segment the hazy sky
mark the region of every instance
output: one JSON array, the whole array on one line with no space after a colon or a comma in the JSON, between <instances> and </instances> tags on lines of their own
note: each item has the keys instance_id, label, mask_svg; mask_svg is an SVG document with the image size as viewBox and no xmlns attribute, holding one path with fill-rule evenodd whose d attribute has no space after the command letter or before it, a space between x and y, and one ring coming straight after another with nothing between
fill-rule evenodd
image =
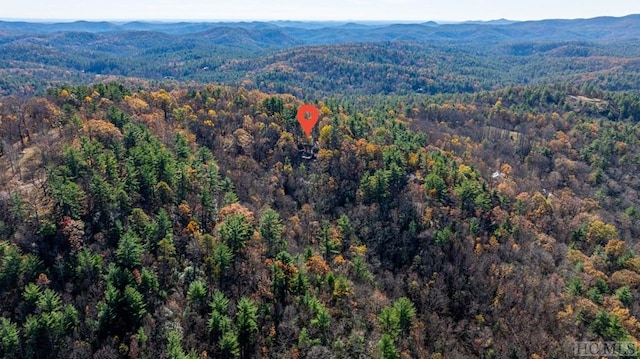
<instances>
[{"instance_id":1,"label":"hazy sky","mask_svg":"<svg viewBox=\"0 0 640 359\"><path fill-rule=\"evenodd\" d=\"M0 11L0 18L8 19L123 20L145 19L164 20L416 20L420 21L433 20L438 21L489 20L503 18L515 20L532 20L554 18L586 18L600 16L619 16L640 13L640 1L635 0L424 0L222 0L2 0L3 4Z\"/></svg>"}]
</instances>

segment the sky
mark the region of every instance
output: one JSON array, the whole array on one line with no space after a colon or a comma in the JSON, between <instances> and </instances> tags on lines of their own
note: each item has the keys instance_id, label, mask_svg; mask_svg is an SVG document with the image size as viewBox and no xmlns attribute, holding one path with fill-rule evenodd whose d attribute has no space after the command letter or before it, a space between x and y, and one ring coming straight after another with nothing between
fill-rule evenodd
<instances>
[{"instance_id":1,"label":"sky","mask_svg":"<svg viewBox=\"0 0 640 359\"><path fill-rule=\"evenodd\" d=\"M636 0L454 0L251 0L17 0L1 0L0 19L11 20L230 20L344 20L425 21L454 21L507 19L514 20L524 20L588 18L600 16L621 16L640 13L640 1Z\"/></svg>"}]
</instances>

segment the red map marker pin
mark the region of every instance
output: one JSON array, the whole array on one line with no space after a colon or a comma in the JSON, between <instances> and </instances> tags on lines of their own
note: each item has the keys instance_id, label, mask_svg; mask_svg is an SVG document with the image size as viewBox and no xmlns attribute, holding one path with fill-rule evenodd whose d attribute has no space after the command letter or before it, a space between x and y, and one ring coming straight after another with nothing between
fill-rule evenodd
<instances>
[{"instance_id":1,"label":"red map marker pin","mask_svg":"<svg viewBox=\"0 0 640 359\"><path fill-rule=\"evenodd\" d=\"M299 107L297 114L297 119L304 131L308 138L310 135L312 130L318 122L319 117L319 113L318 109L314 106L309 104ZM309 115L307 118L307 113Z\"/></svg>"}]
</instances>

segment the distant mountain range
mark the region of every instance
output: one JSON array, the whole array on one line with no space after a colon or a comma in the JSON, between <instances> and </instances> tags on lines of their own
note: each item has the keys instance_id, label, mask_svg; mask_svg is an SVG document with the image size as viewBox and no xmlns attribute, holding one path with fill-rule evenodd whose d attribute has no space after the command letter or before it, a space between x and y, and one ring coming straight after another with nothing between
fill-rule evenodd
<instances>
[{"instance_id":1,"label":"distant mountain range","mask_svg":"<svg viewBox=\"0 0 640 359\"><path fill-rule=\"evenodd\" d=\"M569 75L590 74L584 78L593 78L595 73L623 68L631 80L624 80L626 88L635 84L635 59L640 58L640 14L622 17L601 17L589 19L514 22L503 19L485 22L471 21L462 23L308 22L291 21L251 22L94 22L87 21L48 23L0 21L0 94L30 90L66 82L92 82L98 74L161 80L236 83L250 83L263 90L296 92L295 88L326 93L334 91L369 93L408 92L470 91L492 88L497 85L543 81Z\"/></svg>"},{"instance_id":2,"label":"distant mountain range","mask_svg":"<svg viewBox=\"0 0 640 359\"><path fill-rule=\"evenodd\" d=\"M400 40L433 42L437 41L490 39L508 41L560 41L626 39L640 39L640 15L630 15L623 17L600 17L588 19L527 21L519 22L502 19L491 21L474 21L452 24L439 24L435 22L390 24L386 23L272 21L274 22L181 22L173 23L137 21L124 23L112 22L91 22L85 21L50 23L0 21L0 31L4 36L31 33L81 32L102 33L105 37L110 33L128 31L145 31L197 38L204 35L236 32L241 35L228 35L232 37L247 37L259 42L263 38L266 47L270 46L274 39L288 39L278 44L285 46L304 44L328 44L352 42L371 42ZM224 43L229 37L214 37Z\"/></svg>"}]
</instances>

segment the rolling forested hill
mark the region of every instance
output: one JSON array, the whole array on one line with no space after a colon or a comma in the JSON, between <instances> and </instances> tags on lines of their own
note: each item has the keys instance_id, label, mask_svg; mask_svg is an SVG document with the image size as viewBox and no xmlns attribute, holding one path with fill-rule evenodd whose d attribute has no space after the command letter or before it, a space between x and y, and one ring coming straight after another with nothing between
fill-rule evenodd
<instances>
[{"instance_id":1,"label":"rolling forested hill","mask_svg":"<svg viewBox=\"0 0 640 359\"><path fill-rule=\"evenodd\" d=\"M76 23L64 24L0 23L0 312L0 358L570 358L576 341L625 342L640 346L640 196L640 105L636 16L587 20L444 25L432 24L308 24L292 22L221 24ZM295 117L303 103L312 103L321 116L309 139L305 137ZM319 149L314 159L302 156L315 141Z\"/></svg>"},{"instance_id":2,"label":"rolling forested hill","mask_svg":"<svg viewBox=\"0 0 640 359\"><path fill-rule=\"evenodd\" d=\"M597 76L614 70L623 79L617 79L614 87L638 88L637 72L639 52L640 18L634 15L621 18L599 18L580 20L554 20L531 22L502 22L447 24L380 24L276 22L228 23L132 23L82 22L47 24L12 22L0 22L0 94L18 91L29 94L55 84L99 82L101 76L135 77L163 81L167 80L226 83L267 92L292 93L299 97L332 95L336 93L367 94L379 93L406 94L415 92L434 93L452 93L488 90L507 85L537 83L560 80L585 82L575 74Z\"/></svg>"}]
</instances>

